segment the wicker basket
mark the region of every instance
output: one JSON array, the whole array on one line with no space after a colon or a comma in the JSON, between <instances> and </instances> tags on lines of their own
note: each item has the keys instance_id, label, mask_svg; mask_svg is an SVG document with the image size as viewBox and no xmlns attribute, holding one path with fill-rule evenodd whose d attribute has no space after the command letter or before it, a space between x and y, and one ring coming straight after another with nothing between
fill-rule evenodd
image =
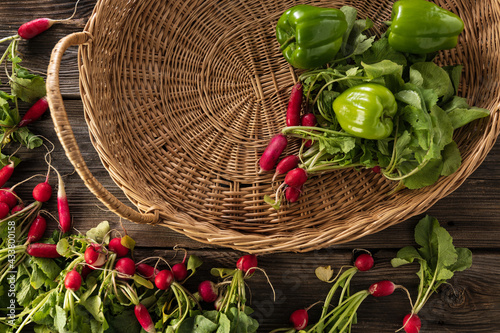
<instances>
[{"instance_id":1,"label":"wicker basket","mask_svg":"<svg viewBox=\"0 0 500 333\"><path fill-rule=\"evenodd\" d=\"M277 212L262 201L265 194L273 193L278 183L271 184L272 174L259 175L257 161L270 138L284 126L287 100L296 75L281 55L274 33L276 21L283 11L298 3L290 0L279 1L249 0L241 1L197 0L175 1L138 0L99 0L83 32L70 35L61 40L53 51L47 82L49 102L56 130L68 157L87 186L107 207L123 218L136 222L164 225L198 241L255 253L282 251L304 252L349 241L374 233L423 212L440 199L457 189L480 164L492 147L499 133L500 81L500 6L497 0L437 0L437 4L460 15L466 26L456 49L439 54L438 62L442 64L464 64L462 94L472 104L491 110L491 116L475 122L456 132L456 139L463 157L463 164L457 172L432 186L419 190L405 190L387 197L396 184L368 171L344 170L311 178L299 202L285 206ZM70 45L79 45L80 88L91 139L106 169L136 208L115 198L93 177L83 160L66 115L59 89L58 74L62 55ZM370 17L376 23L371 33L380 34L389 20L393 1L307 1L303 3L338 8L344 4L356 7L361 18ZM288 152L297 150L299 145L289 145Z\"/></svg>"}]
</instances>

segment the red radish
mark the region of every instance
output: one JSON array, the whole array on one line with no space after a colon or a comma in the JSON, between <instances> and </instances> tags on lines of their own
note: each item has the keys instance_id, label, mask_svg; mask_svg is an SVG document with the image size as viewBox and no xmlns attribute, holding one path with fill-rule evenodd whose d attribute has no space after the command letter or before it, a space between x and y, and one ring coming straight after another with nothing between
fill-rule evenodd
<instances>
[{"instance_id":1,"label":"red radish","mask_svg":"<svg viewBox=\"0 0 500 333\"><path fill-rule=\"evenodd\" d=\"M216 300L218 296L217 291L215 284L211 281L210 280L206 280L206 281L201 282L198 287L198 292L204 302L210 303L215 301Z\"/></svg>"},{"instance_id":2,"label":"red radish","mask_svg":"<svg viewBox=\"0 0 500 333\"><path fill-rule=\"evenodd\" d=\"M307 181L308 175L307 177L307 173L304 169L300 168L295 168L286 174L284 182L289 186L297 188L301 188L303 184Z\"/></svg>"},{"instance_id":3,"label":"red radish","mask_svg":"<svg viewBox=\"0 0 500 333\"><path fill-rule=\"evenodd\" d=\"M172 272L176 281L183 281L188 275L188 271L186 266L184 262L180 262L182 263L178 263L173 266L172 267Z\"/></svg>"},{"instance_id":4,"label":"red radish","mask_svg":"<svg viewBox=\"0 0 500 333\"><path fill-rule=\"evenodd\" d=\"M303 309L300 309L293 312L290 317L290 321L292 324L295 330L304 330L308 323L308 314L307 310Z\"/></svg>"},{"instance_id":5,"label":"red radish","mask_svg":"<svg viewBox=\"0 0 500 333\"><path fill-rule=\"evenodd\" d=\"M81 287L82 281L82 276L75 270L71 270L66 274L64 282L65 287L69 290L76 291Z\"/></svg>"},{"instance_id":6,"label":"red radish","mask_svg":"<svg viewBox=\"0 0 500 333\"><path fill-rule=\"evenodd\" d=\"M356 259L354 263L355 267L360 271L367 271L371 269L372 268L374 264L374 260L372 256L368 253L364 253L359 255Z\"/></svg>"},{"instance_id":7,"label":"red radish","mask_svg":"<svg viewBox=\"0 0 500 333\"><path fill-rule=\"evenodd\" d=\"M19 127L23 127L32 123L37 120L45 113L48 108L48 102L46 97L41 97L38 101L34 103L26 113L18 124L17 126Z\"/></svg>"},{"instance_id":8,"label":"red radish","mask_svg":"<svg viewBox=\"0 0 500 333\"><path fill-rule=\"evenodd\" d=\"M36 243L32 243L27 246L26 251L30 256L44 258L56 258L60 257L60 255L57 251L57 244Z\"/></svg>"},{"instance_id":9,"label":"red radish","mask_svg":"<svg viewBox=\"0 0 500 333\"><path fill-rule=\"evenodd\" d=\"M301 126L313 127L317 125L317 121L315 115L312 113L308 113L301 117ZM310 139L306 141L304 145L305 148L309 148L312 144L312 140Z\"/></svg>"},{"instance_id":10,"label":"red radish","mask_svg":"<svg viewBox=\"0 0 500 333\"><path fill-rule=\"evenodd\" d=\"M124 279L131 278L135 273L135 264L133 260L127 257L118 260L115 265L115 269L118 273L118 277L122 279Z\"/></svg>"},{"instance_id":11,"label":"red radish","mask_svg":"<svg viewBox=\"0 0 500 333\"><path fill-rule=\"evenodd\" d=\"M83 279L87 279L85 278L93 271L92 267L88 265L84 265L82 268L81 275Z\"/></svg>"},{"instance_id":12,"label":"red radish","mask_svg":"<svg viewBox=\"0 0 500 333\"><path fill-rule=\"evenodd\" d=\"M134 311L137 319L141 326L146 332L151 333L156 333L156 331L155 326L147 309L143 304L139 303L140 304L135 305Z\"/></svg>"},{"instance_id":13,"label":"red radish","mask_svg":"<svg viewBox=\"0 0 500 333\"><path fill-rule=\"evenodd\" d=\"M152 280L154 280L159 271L159 270L149 265L144 263L141 263L136 266L136 269L139 274L147 279Z\"/></svg>"},{"instance_id":14,"label":"red radish","mask_svg":"<svg viewBox=\"0 0 500 333\"><path fill-rule=\"evenodd\" d=\"M317 125L317 121L315 115L312 113L307 113L301 117L301 126L311 127L315 127Z\"/></svg>"},{"instance_id":15,"label":"red radish","mask_svg":"<svg viewBox=\"0 0 500 333\"><path fill-rule=\"evenodd\" d=\"M0 187L4 185L10 178L12 175L14 171L14 162L12 161L10 161L10 163L4 166L0 169Z\"/></svg>"},{"instance_id":16,"label":"red radish","mask_svg":"<svg viewBox=\"0 0 500 333\"><path fill-rule=\"evenodd\" d=\"M224 299L224 297L223 296L219 296L214 302L214 308L218 311L220 311L222 307Z\"/></svg>"},{"instance_id":17,"label":"red radish","mask_svg":"<svg viewBox=\"0 0 500 333\"><path fill-rule=\"evenodd\" d=\"M289 155L281 160L277 165L276 168L276 173L274 174L279 175L284 174L298 166L300 160L298 156L296 155Z\"/></svg>"},{"instance_id":18,"label":"red radish","mask_svg":"<svg viewBox=\"0 0 500 333\"><path fill-rule=\"evenodd\" d=\"M59 226L62 232L62 233L66 233L70 231L71 227L71 216L69 210L68 202L66 194L65 189L64 183L61 176L57 171L58 179L58 185L57 202L59 218Z\"/></svg>"},{"instance_id":19,"label":"red radish","mask_svg":"<svg viewBox=\"0 0 500 333\"><path fill-rule=\"evenodd\" d=\"M379 166L374 166L372 169L373 172L379 174L381 171L381 167Z\"/></svg>"},{"instance_id":20,"label":"red radish","mask_svg":"<svg viewBox=\"0 0 500 333\"><path fill-rule=\"evenodd\" d=\"M236 267L240 270L249 275L253 274L258 263L257 261L257 257L256 256L252 254L248 254L243 256L239 258L236 264Z\"/></svg>"},{"instance_id":21,"label":"red radish","mask_svg":"<svg viewBox=\"0 0 500 333\"><path fill-rule=\"evenodd\" d=\"M0 202L0 219L2 219L6 217L9 214L10 210L8 205L4 202Z\"/></svg>"},{"instance_id":22,"label":"red radish","mask_svg":"<svg viewBox=\"0 0 500 333\"><path fill-rule=\"evenodd\" d=\"M13 207L11 211L11 214L14 214L24 209L25 208L24 204L20 203L22 204L19 204Z\"/></svg>"},{"instance_id":23,"label":"red radish","mask_svg":"<svg viewBox=\"0 0 500 333\"><path fill-rule=\"evenodd\" d=\"M21 25L18 29L18 35L24 39L30 39L47 30L57 21L47 18L38 18L25 23Z\"/></svg>"},{"instance_id":24,"label":"red radish","mask_svg":"<svg viewBox=\"0 0 500 333\"><path fill-rule=\"evenodd\" d=\"M293 187L288 186L285 190L285 198L286 198L288 202L292 203L296 202L299 198L301 193L301 189Z\"/></svg>"},{"instance_id":25,"label":"red radish","mask_svg":"<svg viewBox=\"0 0 500 333\"><path fill-rule=\"evenodd\" d=\"M27 242L30 243L36 242L38 241L42 238L47 226L46 220L43 216L39 215L38 214L32 223L28 232Z\"/></svg>"},{"instance_id":26,"label":"red radish","mask_svg":"<svg viewBox=\"0 0 500 333\"><path fill-rule=\"evenodd\" d=\"M33 190L33 198L37 201L41 202L45 202L49 200L51 198L52 194L52 188L50 184L46 181L45 182L37 184Z\"/></svg>"},{"instance_id":27,"label":"red radish","mask_svg":"<svg viewBox=\"0 0 500 333\"><path fill-rule=\"evenodd\" d=\"M403 323L403 327L406 333L419 333L419 332L421 328L421 321L419 317L415 314L407 314L404 318Z\"/></svg>"},{"instance_id":28,"label":"red radish","mask_svg":"<svg viewBox=\"0 0 500 333\"><path fill-rule=\"evenodd\" d=\"M163 290L167 290L170 286L174 280L174 276L172 272L169 270L163 270L159 272L158 272L155 278L155 284L158 289Z\"/></svg>"},{"instance_id":29,"label":"red radish","mask_svg":"<svg viewBox=\"0 0 500 333\"><path fill-rule=\"evenodd\" d=\"M6 203L9 207L9 209L13 208L18 202L17 195L16 197L15 192L12 191L8 188L2 188L0 191L0 202L2 202Z\"/></svg>"},{"instance_id":30,"label":"red radish","mask_svg":"<svg viewBox=\"0 0 500 333\"><path fill-rule=\"evenodd\" d=\"M373 284L369 287L369 291L372 296L376 297L380 297L387 296L392 294L396 288L396 285L392 282L388 280L383 280Z\"/></svg>"},{"instance_id":31,"label":"red radish","mask_svg":"<svg viewBox=\"0 0 500 333\"><path fill-rule=\"evenodd\" d=\"M122 245L121 242L121 238L117 237L112 239L111 239L108 246L109 250L115 253L116 253L117 257L123 257L127 255L129 251L129 249Z\"/></svg>"},{"instance_id":32,"label":"red radish","mask_svg":"<svg viewBox=\"0 0 500 333\"><path fill-rule=\"evenodd\" d=\"M87 248L84 253L84 258L86 263L96 268L100 267L104 265L106 261L106 255L102 250L100 245L96 244L90 244Z\"/></svg>"},{"instance_id":33,"label":"red radish","mask_svg":"<svg viewBox=\"0 0 500 333\"><path fill-rule=\"evenodd\" d=\"M300 113L301 109L303 92L301 83L296 83L292 88L286 114L286 126L300 126Z\"/></svg>"},{"instance_id":34,"label":"red radish","mask_svg":"<svg viewBox=\"0 0 500 333\"><path fill-rule=\"evenodd\" d=\"M282 134L278 134L271 139L267 147L264 152L259 161L260 168L261 168L260 172L265 171L269 171L273 169L277 162L279 157L282 153L286 147L288 142L286 137Z\"/></svg>"}]
</instances>

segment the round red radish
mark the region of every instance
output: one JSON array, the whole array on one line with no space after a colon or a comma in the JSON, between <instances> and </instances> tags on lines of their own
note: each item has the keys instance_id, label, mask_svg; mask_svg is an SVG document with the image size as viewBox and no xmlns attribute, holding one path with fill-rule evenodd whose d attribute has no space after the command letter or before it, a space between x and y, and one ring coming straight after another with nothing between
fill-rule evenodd
<instances>
[{"instance_id":1,"label":"round red radish","mask_svg":"<svg viewBox=\"0 0 500 333\"><path fill-rule=\"evenodd\" d=\"M142 276L147 279L155 281L154 280L155 278L159 271L159 270L149 265L144 263L141 263L136 266L136 271Z\"/></svg>"},{"instance_id":2,"label":"round red radish","mask_svg":"<svg viewBox=\"0 0 500 333\"><path fill-rule=\"evenodd\" d=\"M188 275L188 271L186 265L183 263L176 263L172 268L172 272L176 281L183 281Z\"/></svg>"},{"instance_id":3,"label":"round red radish","mask_svg":"<svg viewBox=\"0 0 500 333\"><path fill-rule=\"evenodd\" d=\"M9 209L12 209L18 202L18 200L14 192L12 191L8 188L2 188L0 191L0 202L2 202L6 203L9 207Z\"/></svg>"},{"instance_id":4,"label":"round red radish","mask_svg":"<svg viewBox=\"0 0 500 333\"><path fill-rule=\"evenodd\" d=\"M35 219L33 221L28 232L27 242L31 243L39 241L42 238L47 226L46 220L43 216L39 215L37 215Z\"/></svg>"},{"instance_id":5,"label":"round red radish","mask_svg":"<svg viewBox=\"0 0 500 333\"><path fill-rule=\"evenodd\" d=\"M383 280L373 284L369 287L369 291L372 296L377 297L381 297L391 295L394 291L396 287L396 285L392 282L388 280Z\"/></svg>"},{"instance_id":6,"label":"round red radish","mask_svg":"<svg viewBox=\"0 0 500 333\"><path fill-rule=\"evenodd\" d=\"M216 300L214 302L214 308L218 311L220 311L221 310L224 298L223 296L218 296Z\"/></svg>"},{"instance_id":7,"label":"round red radish","mask_svg":"<svg viewBox=\"0 0 500 333\"><path fill-rule=\"evenodd\" d=\"M86 279L86 277L94 270L91 266L87 265L84 265L82 268L82 272L81 273L82 279Z\"/></svg>"},{"instance_id":8,"label":"round red radish","mask_svg":"<svg viewBox=\"0 0 500 333\"><path fill-rule=\"evenodd\" d=\"M10 210L8 205L4 202L0 202L0 219L2 219L6 217L9 214Z\"/></svg>"},{"instance_id":9,"label":"round red radish","mask_svg":"<svg viewBox=\"0 0 500 333\"><path fill-rule=\"evenodd\" d=\"M96 244L90 244L85 251L84 256L85 262L90 265L97 268L103 266L105 263L107 258L100 245Z\"/></svg>"},{"instance_id":10,"label":"round red radish","mask_svg":"<svg viewBox=\"0 0 500 333\"><path fill-rule=\"evenodd\" d=\"M174 276L172 272L169 270L163 270L159 272L158 272L155 277L155 284L158 289L163 290L167 290L170 286L174 280Z\"/></svg>"},{"instance_id":11,"label":"round red radish","mask_svg":"<svg viewBox=\"0 0 500 333\"><path fill-rule=\"evenodd\" d=\"M82 276L75 270L71 270L73 271L70 271L66 274L64 282L66 289L74 291L76 291L81 287L82 281Z\"/></svg>"},{"instance_id":12,"label":"round red radish","mask_svg":"<svg viewBox=\"0 0 500 333\"><path fill-rule=\"evenodd\" d=\"M112 239L111 239L108 246L109 250L115 253L116 253L117 257L123 257L127 255L129 251L129 249L122 245L121 240L122 239L117 237Z\"/></svg>"},{"instance_id":13,"label":"round red radish","mask_svg":"<svg viewBox=\"0 0 500 333\"><path fill-rule=\"evenodd\" d=\"M301 126L311 127L315 127L317 125L317 121L315 115L312 113L308 113L304 115L303 115L301 119Z\"/></svg>"},{"instance_id":14,"label":"round red radish","mask_svg":"<svg viewBox=\"0 0 500 333\"><path fill-rule=\"evenodd\" d=\"M292 203L296 202L299 198L301 193L301 189L298 189L294 187L290 187L290 186L285 189L285 198L286 198L288 202Z\"/></svg>"},{"instance_id":15,"label":"round red radish","mask_svg":"<svg viewBox=\"0 0 500 333\"><path fill-rule=\"evenodd\" d=\"M204 302L210 303L215 301L216 300L218 296L217 291L215 284L211 281L210 280L206 280L206 281L201 282L198 287L198 292Z\"/></svg>"},{"instance_id":16,"label":"round red radish","mask_svg":"<svg viewBox=\"0 0 500 333\"><path fill-rule=\"evenodd\" d=\"M282 134L278 134L271 139L267 147L264 152L259 161L259 166L260 164L261 171L269 171L273 169L277 162L279 157L282 153L286 147L288 142L286 137Z\"/></svg>"},{"instance_id":17,"label":"round red radish","mask_svg":"<svg viewBox=\"0 0 500 333\"><path fill-rule=\"evenodd\" d=\"M51 198L52 194L52 187L49 183L45 182L37 184L33 190L33 198L37 201L41 202L45 202L49 200Z\"/></svg>"},{"instance_id":18,"label":"round red radish","mask_svg":"<svg viewBox=\"0 0 500 333\"><path fill-rule=\"evenodd\" d=\"M406 333L419 333L421 328L421 321L419 317L415 314L407 314L404 318L403 323L403 327Z\"/></svg>"},{"instance_id":19,"label":"round red radish","mask_svg":"<svg viewBox=\"0 0 500 333\"><path fill-rule=\"evenodd\" d=\"M140 304L135 305L134 310L135 315L142 328L148 333L156 333L156 330L153 322L149 313L147 309L144 305L139 303Z\"/></svg>"},{"instance_id":20,"label":"round red radish","mask_svg":"<svg viewBox=\"0 0 500 333\"><path fill-rule=\"evenodd\" d=\"M293 86L291 92L289 102L287 107L286 120L286 126L300 126L300 114L302 102L303 93L302 84L299 82Z\"/></svg>"},{"instance_id":21,"label":"round red radish","mask_svg":"<svg viewBox=\"0 0 500 333\"><path fill-rule=\"evenodd\" d=\"M307 173L304 169L300 168L295 168L286 174L284 182L289 186L297 188L301 188L303 184L307 181L308 175L307 177Z\"/></svg>"},{"instance_id":22,"label":"round red radish","mask_svg":"<svg viewBox=\"0 0 500 333\"><path fill-rule=\"evenodd\" d=\"M248 254L243 256L239 258L236 264L236 267L240 270L249 275L253 274L258 263L257 258L256 256L252 254Z\"/></svg>"},{"instance_id":23,"label":"round red radish","mask_svg":"<svg viewBox=\"0 0 500 333\"><path fill-rule=\"evenodd\" d=\"M122 279L127 279L132 277L135 273L135 264L133 260L131 258L125 257L126 258L121 258L117 261L115 265L115 269L118 273L118 277Z\"/></svg>"},{"instance_id":24,"label":"round red radish","mask_svg":"<svg viewBox=\"0 0 500 333\"><path fill-rule=\"evenodd\" d=\"M359 255L356 259L354 263L355 267L360 271L367 271L371 269L372 268L374 264L374 260L372 256L368 253L364 253Z\"/></svg>"},{"instance_id":25,"label":"round red radish","mask_svg":"<svg viewBox=\"0 0 500 333\"><path fill-rule=\"evenodd\" d=\"M277 165L276 168L276 174L280 175L284 174L298 166L300 160L298 156L296 155L289 155L281 160Z\"/></svg>"},{"instance_id":26,"label":"round red radish","mask_svg":"<svg viewBox=\"0 0 500 333\"><path fill-rule=\"evenodd\" d=\"M300 310L295 310L290 316L290 321L292 324L295 330L304 330L308 323L308 312L304 309L298 309Z\"/></svg>"},{"instance_id":27,"label":"round red radish","mask_svg":"<svg viewBox=\"0 0 500 333\"><path fill-rule=\"evenodd\" d=\"M22 24L18 29L18 35L24 39L30 39L45 31L51 27L56 21L48 18L39 18Z\"/></svg>"},{"instance_id":28,"label":"round red radish","mask_svg":"<svg viewBox=\"0 0 500 333\"><path fill-rule=\"evenodd\" d=\"M373 172L379 174L381 171L381 167L379 166L374 166L372 169Z\"/></svg>"},{"instance_id":29,"label":"round red radish","mask_svg":"<svg viewBox=\"0 0 500 333\"><path fill-rule=\"evenodd\" d=\"M61 256L57 251L57 244L37 243L32 243L27 246L26 251L30 256L44 258L57 258Z\"/></svg>"},{"instance_id":30,"label":"round red radish","mask_svg":"<svg viewBox=\"0 0 500 333\"><path fill-rule=\"evenodd\" d=\"M13 207L11 211L11 214L14 214L18 212L23 210L25 208L24 204L20 203L22 204L19 204Z\"/></svg>"}]
</instances>

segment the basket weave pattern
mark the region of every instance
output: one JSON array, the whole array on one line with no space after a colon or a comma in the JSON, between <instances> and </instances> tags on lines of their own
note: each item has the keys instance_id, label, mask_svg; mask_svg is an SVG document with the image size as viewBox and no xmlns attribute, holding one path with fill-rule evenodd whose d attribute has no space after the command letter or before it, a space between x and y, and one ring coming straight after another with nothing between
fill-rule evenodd
<instances>
[{"instance_id":1,"label":"basket weave pattern","mask_svg":"<svg viewBox=\"0 0 500 333\"><path fill-rule=\"evenodd\" d=\"M499 133L500 81L500 6L496 0L440 0L435 3L462 16L466 27L455 50L441 52L437 60L441 64L464 64L461 95L467 97L470 103L491 110L491 116L472 123L455 133L463 160L461 168L453 175L442 179L434 185L420 190L405 190L387 197L396 184L368 171L352 169L329 173L309 179L299 202L284 206L276 212L263 201L263 195L273 193L281 180L271 184L272 174L258 174L258 160L269 139L284 127L286 104L297 75L282 56L274 34L276 21L287 8L298 4L294 1L207 1L101 0L97 4L84 32L58 44L53 53L59 56L71 44L83 44L79 50L80 85L86 118L92 142L109 174L139 211L135 214L100 187L79 157L54 81L48 79L49 99L56 129L71 161L94 194L119 215L139 223L160 223L199 241L251 252L308 251L352 240L381 230L422 212L457 188L481 163L493 145ZM310 4L326 7L354 6L360 18L370 17L376 24L371 33L381 35L390 16L393 1L303 1ZM297 152L298 141L287 146L286 153ZM57 60L50 75L57 75Z\"/></svg>"}]
</instances>

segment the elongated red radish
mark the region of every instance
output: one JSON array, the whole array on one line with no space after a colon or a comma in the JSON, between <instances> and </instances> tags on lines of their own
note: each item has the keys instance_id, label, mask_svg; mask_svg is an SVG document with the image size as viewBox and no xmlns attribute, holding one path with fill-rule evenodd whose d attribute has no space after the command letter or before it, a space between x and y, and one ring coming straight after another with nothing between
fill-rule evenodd
<instances>
[{"instance_id":1,"label":"elongated red radish","mask_svg":"<svg viewBox=\"0 0 500 333\"><path fill-rule=\"evenodd\" d=\"M47 30L58 21L47 18L38 18L25 23L21 25L18 29L18 34L21 38L26 39L30 39Z\"/></svg>"},{"instance_id":2,"label":"elongated red radish","mask_svg":"<svg viewBox=\"0 0 500 333\"><path fill-rule=\"evenodd\" d=\"M11 191L10 188L2 188L0 191L0 202L2 202L6 203L9 207L9 209L11 209L18 203L18 199L15 193L16 192Z\"/></svg>"},{"instance_id":3,"label":"elongated red radish","mask_svg":"<svg viewBox=\"0 0 500 333\"><path fill-rule=\"evenodd\" d=\"M34 122L40 118L47 110L49 105L46 97L42 97L32 105L29 109L24 115L20 122L18 123L17 127L23 127L28 125Z\"/></svg>"},{"instance_id":4,"label":"elongated red radish","mask_svg":"<svg viewBox=\"0 0 500 333\"><path fill-rule=\"evenodd\" d=\"M273 137L270 141L259 161L260 168L260 172L265 171L269 171L273 169L277 162L280 156L286 147L288 142L287 138L282 134L278 134Z\"/></svg>"},{"instance_id":5,"label":"elongated red radish","mask_svg":"<svg viewBox=\"0 0 500 333\"><path fill-rule=\"evenodd\" d=\"M253 274L258 264L258 261L256 255L252 254L248 254L243 256L239 258L236 264L236 267L240 270L244 272L245 274L249 275Z\"/></svg>"},{"instance_id":6,"label":"elongated red radish","mask_svg":"<svg viewBox=\"0 0 500 333\"><path fill-rule=\"evenodd\" d=\"M380 297L387 296L392 294L396 288L396 285L392 282L388 280L383 280L378 282L371 285L368 290L369 290L370 294L375 297Z\"/></svg>"},{"instance_id":7,"label":"elongated red radish","mask_svg":"<svg viewBox=\"0 0 500 333\"><path fill-rule=\"evenodd\" d=\"M121 240L121 238L117 237L112 239L111 239L108 245L108 249L113 252L116 253L117 257L123 257L127 255L129 251L129 249L122 245Z\"/></svg>"},{"instance_id":8,"label":"elongated red radish","mask_svg":"<svg viewBox=\"0 0 500 333\"><path fill-rule=\"evenodd\" d=\"M296 83L292 88L289 101L287 108L286 119L286 126L300 126L300 114L302 102L303 91L301 83Z\"/></svg>"},{"instance_id":9,"label":"elongated red radish","mask_svg":"<svg viewBox=\"0 0 500 333\"><path fill-rule=\"evenodd\" d=\"M47 201L51 198L52 194L52 187L46 180L45 182L37 184L33 190L33 194L32 192L33 198L37 201L42 202L42 203Z\"/></svg>"},{"instance_id":10,"label":"elongated red radish","mask_svg":"<svg viewBox=\"0 0 500 333\"><path fill-rule=\"evenodd\" d=\"M218 311L222 310L221 309L223 304L224 298L223 296L218 296L216 300L214 302L214 308Z\"/></svg>"},{"instance_id":11,"label":"elongated red radish","mask_svg":"<svg viewBox=\"0 0 500 333\"><path fill-rule=\"evenodd\" d=\"M188 271L186 266L184 262L180 262L182 263L178 263L173 266L172 267L172 272L176 281L183 281L188 275Z\"/></svg>"},{"instance_id":12,"label":"elongated red radish","mask_svg":"<svg viewBox=\"0 0 500 333\"><path fill-rule=\"evenodd\" d=\"M296 310L291 314L289 319L293 326L295 330L303 330L308 325L308 321L309 319L307 310L303 309L298 309L300 310Z\"/></svg>"},{"instance_id":13,"label":"elongated red radish","mask_svg":"<svg viewBox=\"0 0 500 333\"><path fill-rule=\"evenodd\" d=\"M374 260L372 256L367 253L363 253L358 256L357 256L355 261L354 264L356 268L360 271L366 271L370 270L373 266L374 264Z\"/></svg>"},{"instance_id":14,"label":"elongated red radish","mask_svg":"<svg viewBox=\"0 0 500 333\"><path fill-rule=\"evenodd\" d=\"M64 282L65 288L69 290L76 291L81 287L82 281L82 276L76 270L72 270L67 273L66 274Z\"/></svg>"},{"instance_id":15,"label":"elongated red radish","mask_svg":"<svg viewBox=\"0 0 500 333\"><path fill-rule=\"evenodd\" d=\"M280 175L285 174L289 171L297 167L300 161L299 157L296 155L289 155L281 160L277 165L275 174Z\"/></svg>"},{"instance_id":16,"label":"elongated red radish","mask_svg":"<svg viewBox=\"0 0 500 333\"><path fill-rule=\"evenodd\" d=\"M57 203L59 219L59 226L63 234L69 232L71 228L71 217L67 197L65 190L65 186L61 175L57 171L58 180L58 184Z\"/></svg>"},{"instance_id":17,"label":"elongated red radish","mask_svg":"<svg viewBox=\"0 0 500 333\"><path fill-rule=\"evenodd\" d=\"M285 197L288 202L293 203L297 201L298 201L299 198L301 193L301 189L299 188L292 187L288 186L285 190Z\"/></svg>"},{"instance_id":18,"label":"elongated red radish","mask_svg":"<svg viewBox=\"0 0 500 333\"><path fill-rule=\"evenodd\" d=\"M208 280L206 280L201 282L198 286L198 292L204 302L210 303L215 301L216 300L218 296L217 289L215 285L212 281Z\"/></svg>"},{"instance_id":19,"label":"elongated red radish","mask_svg":"<svg viewBox=\"0 0 500 333\"><path fill-rule=\"evenodd\" d=\"M301 126L313 127L317 125L317 120L314 114L312 113L307 113L301 117ZM308 148L312 145L312 141L313 140L309 139L304 143L304 147L307 148Z\"/></svg>"},{"instance_id":20,"label":"elongated red radish","mask_svg":"<svg viewBox=\"0 0 500 333\"><path fill-rule=\"evenodd\" d=\"M421 321L419 317L415 314L410 313L405 316L403 320L403 327L406 333L419 333L421 328Z\"/></svg>"},{"instance_id":21,"label":"elongated red radish","mask_svg":"<svg viewBox=\"0 0 500 333\"><path fill-rule=\"evenodd\" d=\"M144 263L141 263L136 266L136 271L142 276L147 279L155 281L154 280L155 278L159 271L159 270L149 265Z\"/></svg>"},{"instance_id":22,"label":"elongated red radish","mask_svg":"<svg viewBox=\"0 0 500 333\"><path fill-rule=\"evenodd\" d=\"M163 290L167 290L175 279L173 273L169 270L161 270L155 277L155 284L158 289Z\"/></svg>"},{"instance_id":23,"label":"elongated red radish","mask_svg":"<svg viewBox=\"0 0 500 333\"><path fill-rule=\"evenodd\" d=\"M24 209L25 208L24 204L20 203L22 204L19 204L15 206L11 209L11 214L14 214Z\"/></svg>"},{"instance_id":24,"label":"elongated red radish","mask_svg":"<svg viewBox=\"0 0 500 333\"><path fill-rule=\"evenodd\" d=\"M140 303L135 305L134 310L135 315L142 328L147 332L150 333L156 333L156 331L155 326L151 317L147 309L143 304Z\"/></svg>"},{"instance_id":25,"label":"elongated red radish","mask_svg":"<svg viewBox=\"0 0 500 333\"><path fill-rule=\"evenodd\" d=\"M10 161L10 163L4 166L0 169L0 187L1 187L9 180L12 175L14 171L14 162L12 161Z\"/></svg>"},{"instance_id":26,"label":"elongated red radish","mask_svg":"<svg viewBox=\"0 0 500 333\"><path fill-rule=\"evenodd\" d=\"M4 202L0 202L0 219L2 219L6 217L9 214L10 210L9 206Z\"/></svg>"},{"instance_id":27,"label":"elongated red radish","mask_svg":"<svg viewBox=\"0 0 500 333\"><path fill-rule=\"evenodd\" d=\"M30 256L44 258L56 258L60 257L60 255L57 251L57 245L55 244L37 243L32 243L27 246L26 251Z\"/></svg>"},{"instance_id":28,"label":"elongated red radish","mask_svg":"<svg viewBox=\"0 0 500 333\"><path fill-rule=\"evenodd\" d=\"M303 184L307 181L308 175L307 177L307 173L304 169L300 168L295 168L287 173L285 177L284 183L289 186L297 188L301 188Z\"/></svg>"},{"instance_id":29,"label":"elongated red radish","mask_svg":"<svg viewBox=\"0 0 500 333\"><path fill-rule=\"evenodd\" d=\"M118 273L117 276L122 279L130 279L135 273L135 264L133 260L131 258L125 257L126 258L121 258L117 261L115 265L115 269Z\"/></svg>"},{"instance_id":30,"label":"elongated red radish","mask_svg":"<svg viewBox=\"0 0 500 333\"><path fill-rule=\"evenodd\" d=\"M40 240L45 232L46 228L47 225L46 220L43 216L39 215L37 215L35 219L33 221L28 232L27 242L30 243L36 242Z\"/></svg>"},{"instance_id":31,"label":"elongated red radish","mask_svg":"<svg viewBox=\"0 0 500 333\"><path fill-rule=\"evenodd\" d=\"M96 268L102 267L105 263L107 259L105 254L100 245L96 244L90 244L86 249L84 253L84 259L87 264L92 266Z\"/></svg>"}]
</instances>

